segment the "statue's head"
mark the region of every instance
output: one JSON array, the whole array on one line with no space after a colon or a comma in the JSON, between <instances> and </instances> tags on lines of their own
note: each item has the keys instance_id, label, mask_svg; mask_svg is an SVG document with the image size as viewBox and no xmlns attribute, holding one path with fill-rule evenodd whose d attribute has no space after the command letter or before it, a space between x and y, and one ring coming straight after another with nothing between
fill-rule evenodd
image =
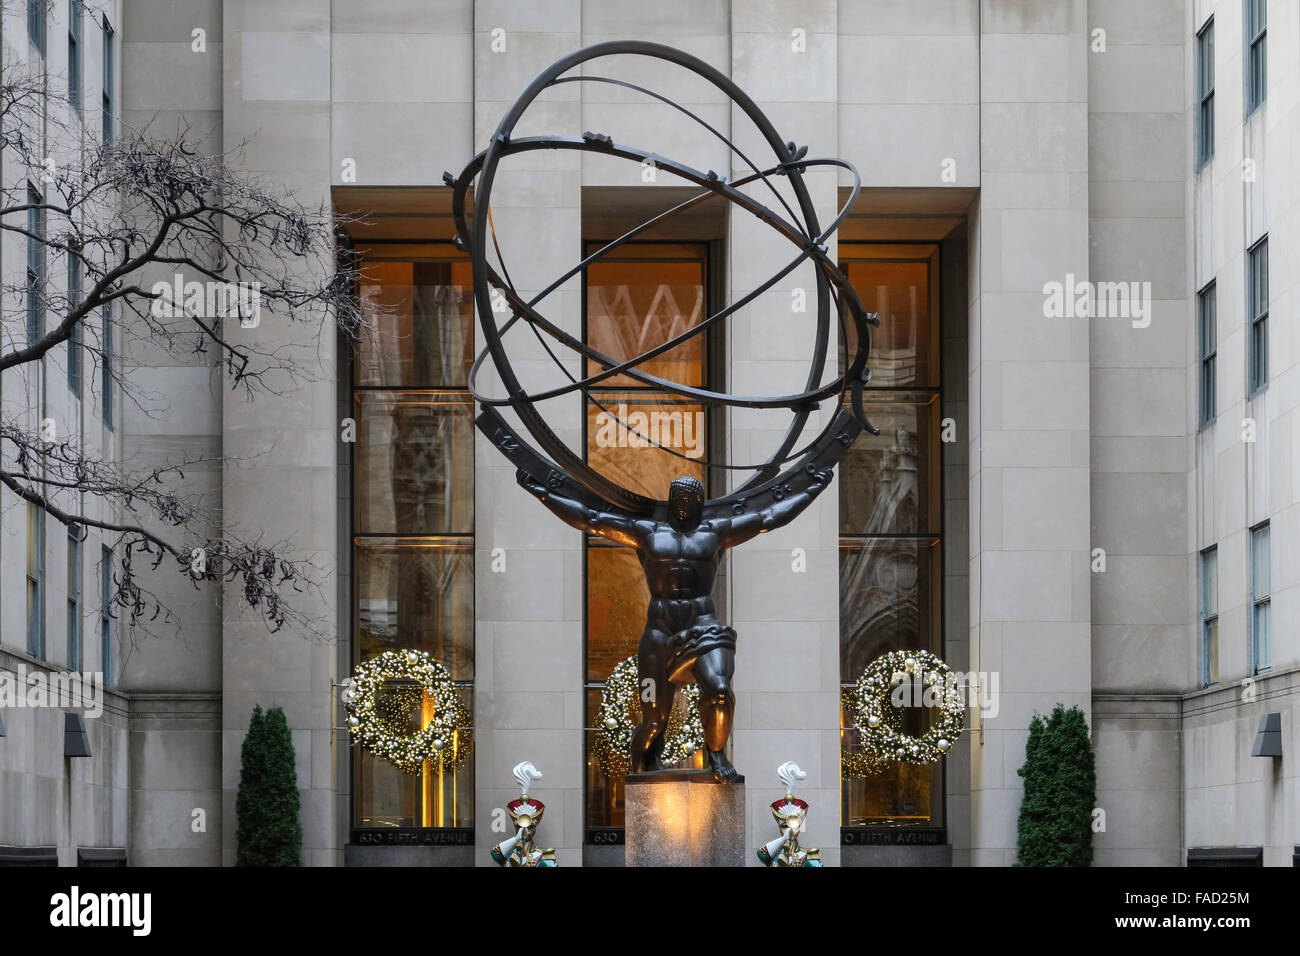
<instances>
[{"instance_id":1,"label":"statue's head","mask_svg":"<svg viewBox=\"0 0 1300 956\"><path fill-rule=\"evenodd\" d=\"M669 521L680 530L693 529L699 525L701 519L704 500L704 487L698 479L690 476L681 476L671 481L668 498Z\"/></svg>"}]
</instances>

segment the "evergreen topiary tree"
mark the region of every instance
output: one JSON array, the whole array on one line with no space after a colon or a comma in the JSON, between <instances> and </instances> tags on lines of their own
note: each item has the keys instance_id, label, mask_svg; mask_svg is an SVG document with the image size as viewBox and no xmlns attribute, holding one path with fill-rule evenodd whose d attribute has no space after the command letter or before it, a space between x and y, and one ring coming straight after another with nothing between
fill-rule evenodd
<instances>
[{"instance_id":1,"label":"evergreen topiary tree","mask_svg":"<svg viewBox=\"0 0 1300 956\"><path fill-rule=\"evenodd\" d=\"M241 751L241 778L237 798L237 865L251 867L300 866L302 831L299 817L300 803L292 739L283 710L277 706L264 715L259 705L255 707Z\"/></svg>"},{"instance_id":2,"label":"evergreen topiary tree","mask_svg":"<svg viewBox=\"0 0 1300 956\"><path fill-rule=\"evenodd\" d=\"M1096 772L1085 714L1077 707L1065 708L1058 703L1047 720L1035 714L1030 725L1025 762L1018 772L1024 780L1024 793L1018 821L1018 866L1053 866L1086 867L1092 864L1092 813L1096 800Z\"/></svg>"}]
</instances>

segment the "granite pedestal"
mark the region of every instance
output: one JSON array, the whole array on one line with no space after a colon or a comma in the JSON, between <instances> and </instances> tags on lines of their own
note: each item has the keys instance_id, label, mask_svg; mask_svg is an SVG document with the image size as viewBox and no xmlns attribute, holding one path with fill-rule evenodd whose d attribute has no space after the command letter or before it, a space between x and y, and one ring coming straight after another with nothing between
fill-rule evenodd
<instances>
[{"instance_id":1,"label":"granite pedestal","mask_svg":"<svg viewBox=\"0 0 1300 956\"><path fill-rule=\"evenodd\" d=\"M718 784L709 771L693 771L666 776L643 774L628 774L625 787L625 866L693 867L744 866L746 861L745 794L744 783Z\"/></svg>"}]
</instances>

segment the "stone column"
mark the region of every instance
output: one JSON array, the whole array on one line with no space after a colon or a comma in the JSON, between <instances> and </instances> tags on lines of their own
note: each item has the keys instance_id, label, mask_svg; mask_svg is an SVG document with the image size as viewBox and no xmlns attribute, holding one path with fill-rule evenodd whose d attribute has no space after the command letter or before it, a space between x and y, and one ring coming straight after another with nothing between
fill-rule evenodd
<instances>
[{"instance_id":1,"label":"stone column","mask_svg":"<svg viewBox=\"0 0 1300 956\"><path fill-rule=\"evenodd\" d=\"M812 805L807 844L820 847L826 866L839 864L839 602L837 485L833 484L792 525L748 542L731 554L732 622L738 633L734 762L747 779L749 843L755 846L778 835L767 805L784 794L775 768L792 759L809 774L797 794ZM763 108L782 136L808 146L810 157L837 155L837 2L824 0L794 6L732 0L732 79ZM776 394L804 389L815 331L815 276L806 262L764 295L728 319L729 391L740 394ZM728 302L744 296L797 254L798 249L746 212L733 208L730 213ZM762 460L775 448L789 420L780 413L736 411L731 416L727 456L734 462ZM732 138L760 167L773 161L772 152L740 109L732 109ZM806 178L822 228L837 211L837 174L812 170ZM835 410L828 402L810 421L806 434L811 438ZM735 179L752 171L734 155L729 173ZM755 186L746 191L779 209L769 190ZM807 312L794 312L795 289L806 290ZM747 862L759 866L751 851Z\"/></svg>"},{"instance_id":2,"label":"stone column","mask_svg":"<svg viewBox=\"0 0 1300 956\"><path fill-rule=\"evenodd\" d=\"M221 684L222 614L213 585L195 588L166 560L147 581L180 624L151 627L158 639L132 632L124 618L116 623L117 674L121 687L130 693L129 847L131 865L221 865L223 836ZM222 12L216 0L194 0L185 4L120 4L121 16L110 10L119 38L121 124L126 129L149 129L156 140L175 138L188 126L187 140L209 155L222 150ZM188 459L217 459L222 453L223 380L215 350L199 353L130 332L136 316L119 308L115 344L123 357L124 379L136 387L167 398L157 412L117 395L115 417L123 458L135 472ZM202 494L209 505L220 502L222 469L215 463L186 468L177 485L182 494ZM83 22L87 76L98 76L102 68L102 30L87 16ZM155 281L204 280L191 270L159 265L146 269L139 285L148 289ZM99 543L92 538L83 547L83 559L90 569L100 567ZM98 629L83 621L84 650L98 644ZM202 810L207 829L195 833L193 810ZM204 30L205 51L194 51L194 29ZM180 536L183 540L216 530L196 526ZM173 323L178 330L193 329L190 318ZM157 528L172 541L180 529ZM85 597L101 593L94 579ZM85 380L92 389L98 385L98 374ZM182 70L187 82L176 82Z\"/></svg>"},{"instance_id":3,"label":"stone column","mask_svg":"<svg viewBox=\"0 0 1300 956\"><path fill-rule=\"evenodd\" d=\"M559 866L580 866L583 829L582 698L583 660L583 570L581 538L516 485L515 468L481 434L476 436L476 659L475 712L477 756L476 859L480 865L492 865L487 850L508 834L492 829L493 811L520 795L510 770L521 760L531 760L545 775L529 792L548 806L538 845L556 847ZM579 158L575 152L546 150L508 158L499 167L492 195L493 222L506 265L519 293L527 300L576 263L581 252ZM526 4L492 0L474 7L474 150L482 150L512 102L542 70L580 45L579 0L555 0ZM515 129L516 137L542 132L580 135L579 90L571 83L544 94ZM524 388L565 381L522 322L504 341ZM581 287L575 277L542 302L543 313L571 334L581 334ZM577 396L547 402L541 410L556 433L578 451L582 448L582 408ZM504 394L492 375L479 379L492 394ZM568 372L579 374L579 362L566 358ZM503 572L492 572L495 549Z\"/></svg>"},{"instance_id":4,"label":"stone column","mask_svg":"<svg viewBox=\"0 0 1300 956\"><path fill-rule=\"evenodd\" d=\"M1090 709L1089 343L1087 317L1047 318L1044 309L1044 284L1089 278L1086 2L1079 0L1040 4L983 0L981 7L980 125L981 192L972 227L970 500L971 514L971 668L1001 673L999 710L974 729L971 745L972 865L1009 865L1014 862L1024 749L1030 718L1060 703Z\"/></svg>"},{"instance_id":5,"label":"stone column","mask_svg":"<svg viewBox=\"0 0 1300 956\"><path fill-rule=\"evenodd\" d=\"M339 543L337 519L339 421L336 414L337 342L334 325L268 320L265 313L258 328L234 331L238 339L264 349L282 348L304 372L298 383L275 381L281 393L262 393L252 403L241 390L224 389L223 436L226 456L238 459L257 455L255 465L227 465L222 489L225 524L268 542L288 541L292 556L314 562L324 583L321 591L293 595L297 607L314 618L327 638L336 635L338 611L334 585ZM241 164L249 172L292 189L306 207L328 202L330 181L331 13L329 0L290 0L274 4L237 0L223 6L224 138L226 145L248 141ZM336 769L346 757L345 739L332 731L336 720L332 682L338 676L334 643L309 640L290 627L271 635L258 614L245 608L237 589L227 589L223 610L224 636L222 662L223 716L224 862L234 864L236 821L234 810L240 770L240 749L254 704L283 707L291 730L298 766L305 866L341 863L336 828Z\"/></svg>"},{"instance_id":6,"label":"stone column","mask_svg":"<svg viewBox=\"0 0 1300 956\"><path fill-rule=\"evenodd\" d=\"M1189 122L1184 100L1194 83L1183 74L1189 32L1186 3L1169 0L1144 5L1141 16L1121 0L1090 0L1088 28L1106 32L1090 41L1088 60L1088 115L1090 272L1095 282L1135 283L1145 314L1097 314L1090 328L1092 545L1106 550L1106 573L1092 573L1093 719L1100 808L1106 812L1106 829L1092 838L1098 865L1180 866L1181 825L1180 692L1198 686L1196 633L1195 546L1189 547L1188 430L1195 431L1196 403L1189 404L1187 362L1196 350L1196 312L1187 297L1185 217ZM1231 365L1220 365L1225 378L1237 382Z\"/></svg>"}]
</instances>

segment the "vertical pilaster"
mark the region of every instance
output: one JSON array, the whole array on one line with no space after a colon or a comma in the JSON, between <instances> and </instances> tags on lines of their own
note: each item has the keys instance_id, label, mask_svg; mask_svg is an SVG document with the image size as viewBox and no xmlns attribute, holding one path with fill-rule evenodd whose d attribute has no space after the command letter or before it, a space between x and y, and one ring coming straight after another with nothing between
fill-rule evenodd
<instances>
[{"instance_id":1,"label":"vertical pilaster","mask_svg":"<svg viewBox=\"0 0 1300 956\"><path fill-rule=\"evenodd\" d=\"M545 776L531 792L548 806L539 841L555 848L560 866L580 866L583 829L583 546L580 534L568 528L516 484L514 467L480 434L476 436L476 670L475 712L477 757L476 858L480 865L491 865L485 850L508 835L492 828L492 810L519 796L510 769L521 760L532 760ZM581 254L579 158L573 151L543 150L508 158L499 166L492 193L493 226L510 276L522 298L529 299L575 263ZM493 0L476 4L474 30L474 150L482 150L510 105L541 71L580 45L579 0L550 0L527 4ZM564 84L542 95L514 131L515 137L541 133L579 135L580 105L578 84ZM521 322L504 340L516 373L526 389L562 383L565 379ZM541 302L541 312L572 335L581 335L581 287L576 276ZM558 435L576 450L582 449L582 407L576 395L544 403L541 411ZM484 374L481 387L503 394L493 376ZM494 548L504 560L504 572L492 572ZM565 358L569 373L580 374L579 362Z\"/></svg>"},{"instance_id":2,"label":"vertical pilaster","mask_svg":"<svg viewBox=\"0 0 1300 956\"><path fill-rule=\"evenodd\" d=\"M809 775L797 792L813 806L807 843L821 847L826 865L838 865L839 751L839 599L837 486L833 484L790 527L754 539L732 552L732 618L738 633L734 761L747 780L750 842L756 844L777 834L767 805L784 794L774 771L785 760L795 760ZM809 147L809 156L837 156L837 2L824 0L794 6L732 0L732 79L762 107L783 137ZM730 391L739 394L775 394L802 391L808 372L816 320L814 269L807 262L729 320ZM730 209L728 302L738 300L791 260L799 250L746 211ZM735 411L731 415L728 455L732 462L763 460L776 446L788 421L772 411ZM812 170L806 179L822 229L838 210L835 172ZM742 111L732 108L732 139L761 167L772 162L772 152ZM811 419L806 434L811 438L835 409L828 404ZM765 187L751 186L746 190L777 210L776 200ZM752 171L734 154L730 173L735 179ZM807 311L795 311L795 289L805 290ZM795 207L788 185L781 184L788 201Z\"/></svg>"},{"instance_id":3,"label":"vertical pilaster","mask_svg":"<svg viewBox=\"0 0 1300 956\"><path fill-rule=\"evenodd\" d=\"M1026 730L1034 713L1047 714L1057 702L1090 710L1089 449L1089 346L1087 317L1049 317L1044 310L1044 284L1086 281L1089 274L1086 2L1077 0L1048 4L986 0L981 5L980 136L981 192L971 237L976 247L971 283L971 667L1001 674L997 715L986 714L971 746L972 865L1010 865L1014 860Z\"/></svg>"},{"instance_id":4,"label":"vertical pilaster","mask_svg":"<svg viewBox=\"0 0 1300 956\"><path fill-rule=\"evenodd\" d=\"M336 416L337 339L334 325L264 317L255 329L228 329L235 340L261 350L277 349L304 372L295 382L271 380L253 402L240 390L223 389L223 444L228 463L223 474L223 521L249 539L287 543L292 558L313 562L324 586L294 595L296 609L311 618L325 640L312 641L288 628L272 635L257 610L247 609L237 588L227 589L223 606L223 718L224 862L233 865L241 746L253 705L283 707L292 733L299 773L304 865L336 865L340 860L336 823L336 768L347 744L333 732L337 655L331 638L337 634L338 609L334 584L338 545L337 509L339 421ZM289 188L306 207L328 202L330 181L331 11L329 0L290 0L272 5L241 0L224 4L224 142L248 142L241 164L248 173Z\"/></svg>"}]
</instances>

